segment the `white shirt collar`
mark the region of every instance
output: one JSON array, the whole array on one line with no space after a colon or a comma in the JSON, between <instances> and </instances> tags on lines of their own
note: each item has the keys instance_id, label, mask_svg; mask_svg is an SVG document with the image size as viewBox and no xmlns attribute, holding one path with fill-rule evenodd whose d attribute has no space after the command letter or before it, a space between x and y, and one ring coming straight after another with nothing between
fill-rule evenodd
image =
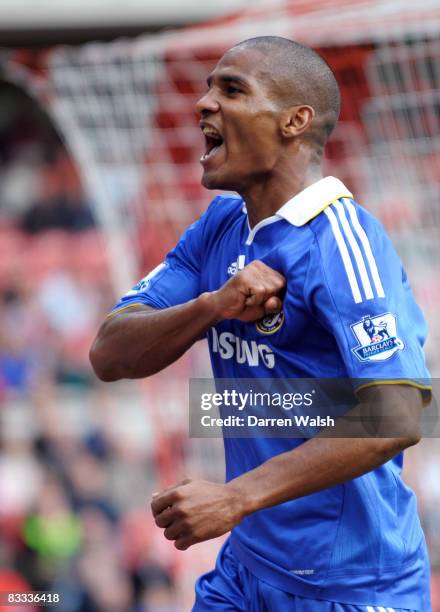
<instances>
[{"instance_id":1,"label":"white shirt collar","mask_svg":"<svg viewBox=\"0 0 440 612\"><path fill-rule=\"evenodd\" d=\"M314 183L300 192L283 205L276 213L275 215L283 218L293 225L299 227L304 225L315 217L334 201L342 197L353 198L353 194L345 186L340 180L332 176L328 176Z\"/></svg>"}]
</instances>

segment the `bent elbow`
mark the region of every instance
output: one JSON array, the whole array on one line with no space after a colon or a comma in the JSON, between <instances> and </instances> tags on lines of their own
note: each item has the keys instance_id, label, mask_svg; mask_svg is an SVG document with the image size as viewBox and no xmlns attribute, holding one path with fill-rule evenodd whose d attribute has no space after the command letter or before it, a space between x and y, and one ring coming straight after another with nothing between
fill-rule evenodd
<instances>
[{"instance_id":1,"label":"bent elbow","mask_svg":"<svg viewBox=\"0 0 440 612\"><path fill-rule=\"evenodd\" d=\"M98 339L96 339L89 351L89 359L94 372L98 379L104 382L113 382L121 379L122 377L118 372L116 367L112 363L105 351L100 347L100 343Z\"/></svg>"},{"instance_id":2,"label":"bent elbow","mask_svg":"<svg viewBox=\"0 0 440 612\"><path fill-rule=\"evenodd\" d=\"M422 437L421 433L415 433L413 434L405 437L400 440L400 443L403 451L405 449L416 445L421 441Z\"/></svg>"},{"instance_id":3,"label":"bent elbow","mask_svg":"<svg viewBox=\"0 0 440 612\"><path fill-rule=\"evenodd\" d=\"M392 438L386 438L378 439L380 446L380 450L383 454L383 456L386 460L399 454L408 448L415 445L419 443L421 439L421 435L415 433L410 435L409 434Z\"/></svg>"}]
</instances>

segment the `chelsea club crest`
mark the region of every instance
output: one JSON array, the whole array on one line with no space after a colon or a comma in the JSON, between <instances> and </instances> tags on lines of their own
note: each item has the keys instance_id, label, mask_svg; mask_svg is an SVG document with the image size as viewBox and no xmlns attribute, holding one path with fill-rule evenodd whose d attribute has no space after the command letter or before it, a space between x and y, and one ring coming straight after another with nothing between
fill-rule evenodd
<instances>
[{"instance_id":1,"label":"chelsea club crest","mask_svg":"<svg viewBox=\"0 0 440 612\"><path fill-rule=\"evenodd\" d=\"M284 322L284 313L282 310L281 312L265 316L264 318L256 322L256 328L260 333L267 334L272 334L280 329Z\"/></svg>"},{"instance_id":2,"label":"chelsea club crest","mask_svg":"<svg viewBox=\"0 0 440 612\"><path fill-rule=\"evenodd\" d=\"M351 325L351 328L358 342L358 346L351 349L358 359L363 362L369 361L374 362L387 360L398 351L404 349L404 343L397 335L397 324L395 315L390 312L375 316L367 315L360 321Z\"/></svg>"}]
</instances>

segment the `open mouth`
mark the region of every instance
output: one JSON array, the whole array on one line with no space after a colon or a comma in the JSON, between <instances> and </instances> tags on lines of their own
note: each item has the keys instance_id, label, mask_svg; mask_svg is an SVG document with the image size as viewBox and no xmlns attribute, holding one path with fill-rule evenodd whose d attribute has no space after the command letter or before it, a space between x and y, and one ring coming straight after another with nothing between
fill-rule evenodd
<instances>
[{"instance_id":1,"label":"open mouth","mask_svg":"<svg viewBox=\"0 0 440 612\"><path fill-rule=\"evenodd\" d=\"M199 161L204 162L212 158L223 144L223 138L219 132L215 129L209 126L204 126L202 129L205 139L205 152Z\"/></svg>"}]
</instances>

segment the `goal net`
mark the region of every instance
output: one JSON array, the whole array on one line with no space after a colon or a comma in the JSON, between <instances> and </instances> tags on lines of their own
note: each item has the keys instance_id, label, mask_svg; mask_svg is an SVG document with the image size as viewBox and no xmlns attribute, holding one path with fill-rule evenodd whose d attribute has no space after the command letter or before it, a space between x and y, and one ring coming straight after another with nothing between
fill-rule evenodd
<instances>
[{"instance_id":1,"label":"goal net","mask_svg":"<svg viewBox=\"0 0 440 612\"><path fill-rule=\"evenodd\" d=\"M194 129L194 96L200 89L200 83L191 78L192 91L179 91L178 71L184 72L185 60L168 65L164 55L157 52L151 39L140 39L136 41L121 41L111 44L90 44L81 49L62 49L54 52L49 62L52 112L79 166L93 203L96 216L107 239L114 287L117 294L125 292L136 279L157 264L165 251L173 245L176 237L197 215L202 207L196 160L198 134Z\"/></svg>"},{"instance_id":2,"label":"goal net","mask_svg":"<svg viewBox=\"0 0 440 612\"><path fill-rule=\"evenodd\" d=\"M404 260L411 283L430 323L430 331L427 348L433 376L437 376L440 370L436 347L440 339L440 329L437 315L440 293L440 199L439 182L440 144L440 40L427 40L384 46L373 53L366 66L366 73L372 96L363 106L362 115L369 143L369 186L366 201L369 207L383 220L391 235L398 251Z\"/></svg>"}]
</instances>

